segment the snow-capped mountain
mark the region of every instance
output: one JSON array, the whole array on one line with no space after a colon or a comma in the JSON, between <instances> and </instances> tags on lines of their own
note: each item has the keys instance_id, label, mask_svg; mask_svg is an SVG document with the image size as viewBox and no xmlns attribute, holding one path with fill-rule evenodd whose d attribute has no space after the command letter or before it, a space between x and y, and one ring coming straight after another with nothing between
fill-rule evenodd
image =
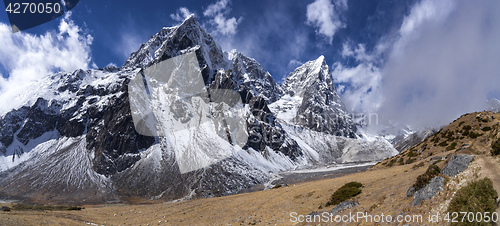
<instances>
[{"instance_id":1,"label":"snow-capped mountain","mask_svg":"<svg viewBox=\"0 0 500 226\"><path fill-rule=\"evenodd\" d=\"M316 165L343 162L377 161L396 153L390 144L379 141L354 139L356 129L335 90L330 71L323 58L309 62L292 72L281 88L256 60L235 51L230 53L224 52L211 36L202 29L195 17L191 16L180 25L163 29L133 53L122 68L108 67L97 70L79 70L69 73L57 73L0 96L0 197L45 202L90 203L121 200L124 196L169 200L185 197L206 197L233 194L266 181L271 173ZM221 122L207 120L202 126L186 128L180 132L172 131L171 127L160 128L172 136L150 136L139 131L131 109L141 101L132 97L129 84L136 78L162 62L194 52L202 79L202 89L207 95L198 99L212 104L219 90L236 93L242 107L237 111L213 107L207 109L243 119L243 133L249 140L241 145L231 135L235 130L225 117ZM184 170L179 164L179 153L208 153L225 153L224 157L204 168ZM175 89L179 96L151 99L148 103L152 108L165 105L170 108L189 107L193 99L183 97L179 90ZM205 113L193 112L193 114L174 116L187 121L196 116L205 117ZM199 154L188 161L206 161ZM157 81L143 81L152 89ZM178 64L172 71L182 71Z\"/></svg>"},{"instance_id":2,"label":"snow-capped mountain","mask_svg":"<svg viewBox=\"0 0 500 226\"><path fill-rule=\"evenodd\" d=\"M320 56L317 60L307 62L288 75L281 87L285 94L279 102L274 105L279 118L283 117L284 120L310 129L319 132L323 132L334 135L355 138L356 127L344 104L338 95L335 87L330 69L325 61L324 56Z\"/></svg>"}]
</instances>

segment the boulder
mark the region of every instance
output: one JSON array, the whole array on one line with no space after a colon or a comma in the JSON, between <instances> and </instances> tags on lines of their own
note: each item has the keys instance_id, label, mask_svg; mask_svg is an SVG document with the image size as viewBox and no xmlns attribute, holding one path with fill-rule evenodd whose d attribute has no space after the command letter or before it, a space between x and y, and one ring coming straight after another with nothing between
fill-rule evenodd
<instances>
[{"instance_id":1,"label":"boulder","mask_svg":"<svg viewBox=\"0 0 500 226\"><path fill-rule=\"evenodd\" d=\"M415 206L420 205L421 201L428 200L434 197L439 191L443 190L443 186L444 184L445 178L440 176L435 176L426 187L415 192L413 204L411 205Z\"/></svg>"},{"instance_id":2,"label":"boulder","mask_svg":"<svg viewBox=\"0 0 500 226\"><path fill-rule=\"evenodd\" d=\"M345 201L343 202L342 202L337 205L331 210L331 214L334 215L341 211L360 205L356 202L352 201Z\"/></svg>"},{"instance_id":3,"label":"boulder","mask_svg":"<svg viewBox=\"0 0 500 226\"><path fill-rule=\"evenodd\" d=\"M460 154L462 155L456 155L452 157L451 158L448 164L441 170L441 174L442 174L449 177L453 177L462 172L466 169L472 160L473 158L472 156L464 154Z\"/></svg>"}]
</instances>

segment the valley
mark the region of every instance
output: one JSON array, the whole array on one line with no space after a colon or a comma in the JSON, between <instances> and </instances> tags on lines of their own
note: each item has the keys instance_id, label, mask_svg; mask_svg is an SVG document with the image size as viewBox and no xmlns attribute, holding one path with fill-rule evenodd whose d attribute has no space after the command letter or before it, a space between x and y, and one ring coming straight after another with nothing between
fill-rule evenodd
<instances>
[{"instance_id":1,"label":"valley","mask_svg":"<svg viewBox=\"0 0 500 226\"><path fill-rule=\"evenodd\" d=\"M422 142L396 156L387 159L362 172L356 172L338 177L293 183L270 189L221 197L165 202L137 200L135 204L116 204L86 205L81 211L22 211L0 212L0 219L9 224L24 224L28 225L49 224L143 225L201 225L214 224L259 225L276 224L281 225L308 224L312 222L292 222L295 220L308 218L295 218L300 215L305 216L312 213L330 212L333 208L324 206L334 191L345 184L354 181L362 183L361 193L350 200L354 201L359 205L337 213L342 215L360 212L374 216L391 216L393 220L400 216L422 216L422 222L400 222L394 224L427 225L436 225L428 221L429 217L439 215L438 225L446 225L446 212L456 192L471 182L487 177L491 180L496 191L500 189L500 177L497 173L500 168L500 158L490 155L491 143L500 136L499 129L500 115L488 112L478 112L465 115ZM414 184L418 176L424 174L429 166L436 165L440 170L446 167L456 156L473 156L472 161L454 176L442 170L439 175L446 178L442 190L438 191L431 199L425 200L419 205L413 205L414 198L407 196L408 189ZM458 135L456 131L470 127L472 132L483 131L481 136L474 138L462 136L463 132ZM454 149L439 144L444 139L453 139L457 141ZM408 154L426 144L428 148L413 154ZM451 138L447 137L450 131L455 131L456 136ZM414 162L406 163L408 158L413 158ZM401 165L399 160L392 160L406 158ZM350 222L355 226L363 222ZM484 127L492 127L484 132ZM338 224L334 221L327 224Z\"/></svg>"}]
</instances>

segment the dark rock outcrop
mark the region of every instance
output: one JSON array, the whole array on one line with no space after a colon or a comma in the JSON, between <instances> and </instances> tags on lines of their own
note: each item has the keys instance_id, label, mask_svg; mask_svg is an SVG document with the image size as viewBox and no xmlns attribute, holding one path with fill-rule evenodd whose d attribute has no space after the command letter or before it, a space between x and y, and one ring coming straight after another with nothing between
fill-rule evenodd
<instances>
[{"instance_id":1,"label":"dark rock outcrop","mask_svg":"<svg viewBox=\"0 0 500 226\"><path fill-rule=\"evenodd\" d=\"M432 198L439 192L443 190L443 186L444 184L445 178L440 176L435 176L426 187L415 192L414 199L413 203L412 204L413 206L420 205L422 201L431 199Z\"/></svg>"},{"instance_id":2,"label":"dark rock outcrop","mask_svg":"<svg viewBox=\"0 0 500 226\"><path fill-rule=\"evenodd\" d=\"M330 212L333 216L334 215L344 210L349 209L355 207L359 205L357 202L353 201L344 201L335 206Z\"/></svg>"}]
</instances>

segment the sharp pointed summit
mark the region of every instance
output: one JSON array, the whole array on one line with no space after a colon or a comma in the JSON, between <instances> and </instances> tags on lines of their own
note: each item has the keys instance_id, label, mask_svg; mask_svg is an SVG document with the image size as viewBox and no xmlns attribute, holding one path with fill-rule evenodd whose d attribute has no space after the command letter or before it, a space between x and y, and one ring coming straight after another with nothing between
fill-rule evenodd
<instances>
[{"instance_id":1,"label":"sharp pointed summit","mask_svg":"<svg viewBox=\"0 0 500 226\"><path fill-rule=\"evenodd\" d=\"M299 125L304 126L319 132L324 132L335 135L355 138L356 128L342 101L336 91L331 72L325 60L324 56L320 56L315 60L306 62L288 75L281 87L283 91L286 95L283 101L293 105L292 109L294 109L292 115L281 113L287 120ZM289 103L290 99L294 100Z\"/></svg>"}]
</instances>

